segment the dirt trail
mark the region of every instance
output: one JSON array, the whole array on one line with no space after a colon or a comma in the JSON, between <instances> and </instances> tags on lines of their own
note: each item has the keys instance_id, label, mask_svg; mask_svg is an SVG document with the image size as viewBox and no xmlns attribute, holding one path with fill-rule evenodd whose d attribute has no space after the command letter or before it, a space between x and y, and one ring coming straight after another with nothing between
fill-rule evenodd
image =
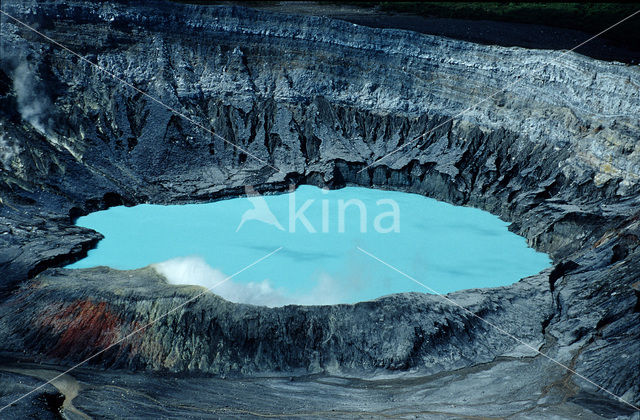
<instances>
[{"instance_id":1,"label":"dirt trail","mask_svg":"<svg viewBox=\"0 0 640 420\"><path fill-rule=\"evenodd\" d=\"M63 394L65 398L62 406L64 418L74 418L91 419L91 417L82 412L75 407L72 402L82 388L82 385L74 378L68 374L64 374L50 383ZM47 369L21 368L4 366L0 366L0 370L28 376L34 377L43 381L50 381L61 373L59 371ZM67 415L72 413L72 417Z\"/></svg>"}]
</instances>

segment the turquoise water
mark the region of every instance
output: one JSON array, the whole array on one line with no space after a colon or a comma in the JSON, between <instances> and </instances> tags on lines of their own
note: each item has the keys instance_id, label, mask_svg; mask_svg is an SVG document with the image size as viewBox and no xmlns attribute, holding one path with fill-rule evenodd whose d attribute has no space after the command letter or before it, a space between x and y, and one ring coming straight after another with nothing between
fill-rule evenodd
<instances>
[{"instance_id":1,"label":"turquoise water","mask_svg":"<svg viewBox=\"0 0 640 420\"><path fill-rule=\"evenodd\" d=\"M413 194L352 187L331 191L302 185L293 193L260 197L231 199L208 204L119 206L80 217L76 224L100 231L105 237L87 257L67 267L82 268L104 265L119 269L134 269L152 264L174 284L197 284L209 287L216 285L214 292L231 301L276 306L290 303L311 304L351 303L375 298L392 293L427 290L361 252L359 246L440 293L464 289L509 285L550 265L548 256L527 247L525 239L507 231L507 224L489 213L475 209L455 206ZM280 246L280 251L229 280L223 280ZM297 211L305 217L295 220L295 233L290 218ZM341 209L340 201L357 200Z\"/></svg>"}]
</instances>

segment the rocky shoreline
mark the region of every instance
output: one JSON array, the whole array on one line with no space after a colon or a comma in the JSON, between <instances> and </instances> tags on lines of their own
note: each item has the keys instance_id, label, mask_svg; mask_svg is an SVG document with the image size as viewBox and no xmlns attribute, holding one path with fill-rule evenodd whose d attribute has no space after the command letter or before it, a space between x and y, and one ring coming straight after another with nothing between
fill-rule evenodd
<instances>
[{"instance_id":1,"label":"rocky shoreline","mask_svg":"<svg viewBox=\"0 0 640 420\"><path fill-rule=\"evenodd\" d=\"M182 113L253 155L245 154L3 16L0 73L0 133L3 149L0 177L0 349L10 359L73 365L199 292L199 288L170 286L152 270L119 271L107 268L67 270L60 267L83 256L102 236L72 224L77 216L118 204L203 202L240 195L247 184L267 194L285 190L291 183L338 187L354 185L414 192L452 203L485 209L512 223L510 228L553 258L554 267L508 287L457 292L448 297L632 404L640 403L640 318L639 201L640 69L552 51L485 46L404 31L367 28L329 19L275 14L242 8L187 6L156 2L133 7L120 3L66 2L8 2L3 9ZM397 391L416 388L412 377L430 377L421 386L436 382L456 407L437 411L450 415L499 415L481 395L468 404L454 404L456 394L482 385L484 376L454 374L486 366L489 377L509 378L485 386L487 391L504 395L501 416L629 416L634 410L439 297L421 294L399 294L353 305L270 308L231 304L210 293L92 361L96 381L119 370L173 374L186 384L203 375L234 378L230 388L271 374L307 378L316 388L324 378L348 377L374 381L383 373L397 379ZM104 413L99 399L83 399L82 389L73 404L83 413ZM418 401L405 394L390 410L413 405L429 411L433 390ZM385 154L425 133L430 133L402 152L385 159ZM380 395L370 394L351 407L353 413ZM278 387L283 410L296 404ZM461 111L494 93L490 99L459 117ZM20 391L0 394L5 405ZM273 411L256 400L253 411ZM83 380L90 382L91 370L84 369ZM29 397L40 402L44 391ZM316 409L327 401L318 396Z\"/></svg>"}]
</instances>

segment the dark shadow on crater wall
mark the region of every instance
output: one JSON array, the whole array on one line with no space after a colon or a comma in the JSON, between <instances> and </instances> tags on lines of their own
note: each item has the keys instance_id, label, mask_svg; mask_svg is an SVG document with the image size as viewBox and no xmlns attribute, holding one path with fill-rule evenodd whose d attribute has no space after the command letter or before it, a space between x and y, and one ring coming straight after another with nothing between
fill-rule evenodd
<instances>
[{"instance_id":1,"label":"dark shadow on crater wall","mask_svg":"<svg viewBox=\"0 0 640 420\"><path fill-rule=\"evenodd\" d=\"M388 28L401 29L489 45L511 46L538 49L569 50L586 41L603 30L640 9L640 3L555 3L443 2L305 2L222 2L186 0L179 2L201 4L226 4L233 3L249 7L291 13L325 16L375 28ZM574 51L596 59L634 64L640 63L640 26L630 19Z\"/></svg>"}]
</instances>

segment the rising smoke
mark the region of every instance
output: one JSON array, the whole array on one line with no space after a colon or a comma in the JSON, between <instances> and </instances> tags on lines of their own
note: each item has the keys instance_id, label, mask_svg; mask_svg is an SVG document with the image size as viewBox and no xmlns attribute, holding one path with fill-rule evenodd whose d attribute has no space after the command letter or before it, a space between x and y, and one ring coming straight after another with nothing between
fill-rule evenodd
<instances>
[{"instance_id":1,"label":"rising smoke","mask_svg":"<svg viewBox=\"0 0 640 420\"><path fill-rule=\"evenodd\" d=\"M20 153L20 149L17 144L13 141L6 135L4 133L0 133L0 162L2 165L3 169L8 170L10 169L13 159Z\"/></svg>"},{"instance_id":2,"label":"rising smoke","mask_svg":"<svg viewBox=\"0 0 640 420\"><path fill-rule=\"evenodd\" d=\"M23 60L15 69L13 73L13 87L16 94L18 109L24 121L26 121L42 134L46 135L51 124L51 101L42 88L31 65L27 62Z\"/></svg>"},{"instance_id":3,"label":"rising smoke","mask_svg":"<svg viewBox=\"0 0 640 420\"><path fill-rule=\"evenodd\" d=\"M231 302L273 307L282 306L289 304L314 305L343 303L345 296L349 291L345 289L345 283L337 281L327 274L320 274L316 280L314 289L308 293L297 295L288 294L283 290L275 289L267 279L260 282L243 283L235 282L222 272L209 266L205 260L199 257L189 256L191 257L180 257L152 265L155 270L166 278L170 284L183 285L198 285L210 289L214 293Z\"/></svg>"},{"instance_id":4,"label":"rising smoke","mask_svg":"<svg viewBox=\"0 0 640 420\"><path fill-rule=\"evenodd\" d=\"M199 257L189 256L191 257L179 257L160 263L151 266L166 278L169 283L179 285L197 285L212 289L212 292L228 300L233 302L267 306L279 306L289 303L284 295L272 287L267 280L257 283L239 284L230 279L226 280L228 276L219 270L213 268L207 264L205 260Z\"/></svg>"}]
</instances>

